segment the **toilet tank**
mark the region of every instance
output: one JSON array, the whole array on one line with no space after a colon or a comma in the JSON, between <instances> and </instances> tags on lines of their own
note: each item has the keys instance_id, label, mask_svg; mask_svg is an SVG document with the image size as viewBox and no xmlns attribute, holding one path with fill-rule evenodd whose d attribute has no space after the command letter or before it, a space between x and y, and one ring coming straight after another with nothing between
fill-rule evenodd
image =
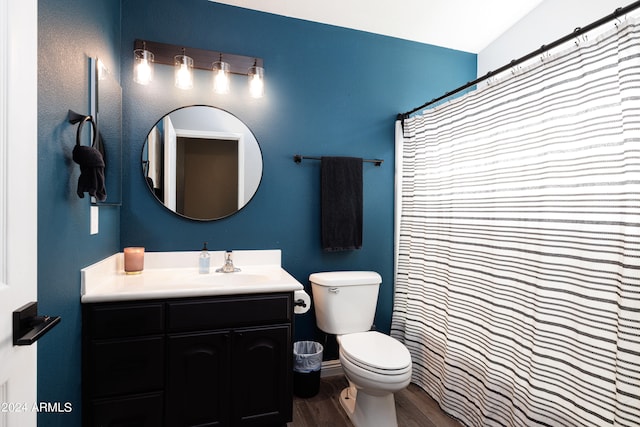
<instances>
[{"instance_id":1,"label":"toilet tank","mask_svg":"<svg viewBox=\"0 0 640 427\"><path fill-rule=\"evenodd\" d=\"M312 288L313 302L315 309L317 327L324 332L339 335L367 331L371 329L374 320L381 277L377 272L367 271L343 271L339 272L324 272L311 274L309 278Z\"/></svg>"}]
</instances>

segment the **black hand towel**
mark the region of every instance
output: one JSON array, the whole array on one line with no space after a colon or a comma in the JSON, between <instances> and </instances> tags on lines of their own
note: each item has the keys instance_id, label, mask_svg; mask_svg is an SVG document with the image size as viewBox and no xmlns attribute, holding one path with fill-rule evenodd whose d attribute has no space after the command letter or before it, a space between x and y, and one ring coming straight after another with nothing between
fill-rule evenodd
<instances>
[{"instance_id":1,"label":"black hand towel","mask_svg":"<svg viewBox=\"0 0 640 427\"><path fill-rule=\"evenodd\" d=\"M84 192L88 192L91 196L95 197L97 201L105 201L107 196L105 186L104 171L105 165L103 157L99 150L93 147L83 146L77 144L74 148L73 153L73 160L80 165L81 173L78 182L77 193L80 198L84 198Z\"/></svg>"},{"instance_id":2,"label":"black hand towel","mask_svg":"<svg viewBox=\"0 0 640 427\"><path fill-rule=\"evenodd\" d=\"M338 251L360 249L362 245L363 199L362 158L344 157L321 157L321 222L322 246L325 251Z\"/></svg>"}]
</instances>

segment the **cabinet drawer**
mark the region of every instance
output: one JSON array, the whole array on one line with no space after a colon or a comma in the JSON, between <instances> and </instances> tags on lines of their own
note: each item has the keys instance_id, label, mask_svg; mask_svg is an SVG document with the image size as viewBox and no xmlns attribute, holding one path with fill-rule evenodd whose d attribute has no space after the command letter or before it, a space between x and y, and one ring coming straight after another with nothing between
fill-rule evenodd
<instances>
[{"instance_id":1,"label":"cabinet drawer","mask_svg":"<svg viewBox=\"0 0 640 427\"><path fill-rule=\"evenodd\" d=\"M235 327L247 325L256 325L287 322L291 320L292 313L291 298L290 294L271 294L262 296L241 297L193 300L168 303L169 331L174 332L205 330L228 327Z\"/></svg>"},{"instance_id":2,"label":"cabinet drawer","mask_svg":"<svg viewBox=\"0 0 640 427\"><path fill-rule=\"evenodd\" d=\"M90 418L89 425L103 427L123 427L127 426L148 427L157 427L163 425L163 415L164 409L162 393L156 393L145 395L136 395L117 398L96 400L92 402L92 413Z\"/></svg>"},{"instance_id":3,"label":"cabinet drawer","mask_svg":"<svg viewBox=\"0 0 640 427\"><path fill-rule=\"evenodd\" d=\"M164 345L164 337L154 337L141 339L118 341L91 342L91 355L89 359L92 382L90 392L93 397L100 397L118 394L145 392L162 389L164 385L165 350Z\"/></svg>"},{"instance_id":4,"label":"cabinet drawer","mask_svg":"<svg viewBox=\"0 0 640 427\"><path fill-rule=\"evenodd\" d=\"M92 338L97 339L113 338L159 334L164 332L164 304L160 303L140 303L138 304L96 305L88 307L88 317L89 333Z\"/></svg>"}]
</instances>

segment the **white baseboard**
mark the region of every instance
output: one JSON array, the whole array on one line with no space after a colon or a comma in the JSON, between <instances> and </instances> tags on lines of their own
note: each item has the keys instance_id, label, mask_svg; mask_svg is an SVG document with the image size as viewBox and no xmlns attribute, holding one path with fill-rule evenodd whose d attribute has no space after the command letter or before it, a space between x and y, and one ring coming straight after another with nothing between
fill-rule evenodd
<instances>
[{"instance_id":1,"label":"white baseboard","mask_svg":"<svg viewBox=\"0 0 640 427\"><path fill-rule=\"evenodd\" d=\"M323 361L321 369L321 377L326 377L339 375L343 375L343 371L339 360L330 360L328 361Z\"/></svg>"}]
</instances>

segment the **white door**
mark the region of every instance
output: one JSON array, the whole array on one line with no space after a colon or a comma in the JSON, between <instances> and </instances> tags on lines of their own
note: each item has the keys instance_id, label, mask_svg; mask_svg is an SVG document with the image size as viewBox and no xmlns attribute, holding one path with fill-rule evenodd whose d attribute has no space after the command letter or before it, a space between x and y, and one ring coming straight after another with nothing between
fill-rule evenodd
<instances>
[{"instance_id":1,"label":"white door","mask_svg":"<svg viewBox=\"0 0 640 427\"><path fill-rule=\"evenodd\" d=\"M12 312L27 303L37 299L37 265L36 256L37 234L37 18L37 0L0 0L0 427L35 427L37 414L33 409L37 399L36 366L36 345L26 346L12 346Z\"/></svg>"}]
</instances>

